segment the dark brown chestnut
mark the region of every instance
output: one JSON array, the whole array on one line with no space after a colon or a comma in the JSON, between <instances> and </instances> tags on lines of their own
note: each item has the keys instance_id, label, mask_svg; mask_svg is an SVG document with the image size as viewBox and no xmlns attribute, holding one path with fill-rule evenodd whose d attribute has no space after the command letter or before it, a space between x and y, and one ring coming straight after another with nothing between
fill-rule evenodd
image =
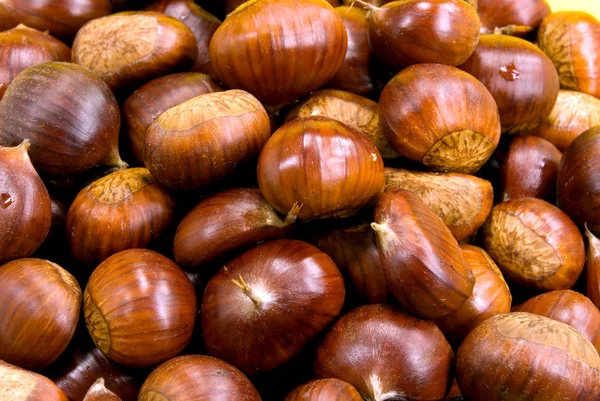
<instances>
[{"instance_id":1,"label":"dark brown chestnut","mask_svg":"<svg viewBox=\"0 0 600 401\"><path fill-rule=\"evenodd\" d=\"M551 13L551 9L546 0L478 0L477 9L481 22L481 29L483 33L493 33L496 28L500 28L507 27L512 25L528 27L534 30L537 29L543 18Z\"/></svg>"},{"instance_id":2,"label":"dark brown chestnut","mask_svg":"<svg viewBox=\"0 0 600 401\"><path fill-rule=\"evenodd\" d=\"M137 248L147 248L160 238L172 223L174 202L168 192L158 184L146 168L132 168L115 172L95 181L80 191L71 205L67 217L67 235L73 257L78 261L86 265L97 264L113 254L126 249Z\"/></svg>"},{"instance_id":3,"label":"dark brown chestnut","mask_svg":"<svg viewBox=\"0 0 600 401\"><path fill-rule=\"evenodd\" d=\"M315 366L316 377L327 378L336 378L347 382L356 388L366 399L378 401L399 399L414 400L441 400L445 395L452 379L451 373L454 357L452 350L442 333L433 322L418 319L386 305L370 305L357 308L340 318L328 333L318 350Z\"/></svg>"},{"instance_id":4,"label":"dark brown chestnut","mask_svg":"<svg viewBox=\"0 0 600 401\"><path fill-rule=\"evenodd\" d=\"M175 234L173 254L176 262L181 266L196 267L208 262L237 248L266 240L285 236L290 230L296 219L297 207L292 209L285 218L280 217L264 198L258 189L230 189L212 196L199 203L180 223Z\"/></svg>"},{"instance_id":5,"label":"dark brown chestnut","mask_svg":"<svg viewBox=\"0 0 600 401\"><path fill-rule=\"evenodd\" d=\"M374 204L383 190L384 184L383 163L380 153L372 142L361 132L336 120L323 117L311 117L289 121L278 129L269 140L260 154L257 170L259 187L265 198L280 213L288 213L296 203L302 206L298 214L299 218L304 219L334 217L342 217L354 214L358 209Z\"/></svg>"},{"instance_id":6,"label":"dark brown chestnut","mask_svg":"<svg viewBox=\"0 0 600 401\"><path fill-rule=\"evenodd\" d=\"M112 255L99 265L92 274L84 292L84 313L87 328L96 346L112 360L125 366L146 367L165 361L177 355L190 341L197 312L196 294L194 288L184 272L169 259L153 251L141 249L130 249Z\"/></svg>"},{"instance_id":7,"label":"dark brown chestnut","mask_svg":"<svg viewBox=\"0 0 600 401\"><path fill-rule=\"evenodd\" d=\"M460 308L472 294L475 281L471 268L456 240L441 219L414 193L404 190L384 192L375 209L375 222L371 224L377 235L377 243L380 253L385 275L389 283L391 291L403 308L413 315L429 319L438 319Z\"/></svg>"},{"instance_id":8,"label":"dark brown chestnut","mask_svg":"<svg viewBox=\"0 0 600 401\"><path fill-rule=\"evenodd\" d=\"M322 379L318 380L313 380L307 383L300 385L287 395L284 401L332 401L336 400L353 401L363 401L363 399L358 391L350 384L337 379Z\"/></svg>"},{"instance_id":9,"label":"dark brown chestnut","mask_svg":"<svg viewBox=\"0 0 600 401\"><path fill-rule=\"evenodd\" d=\"M75 64L59 62L49 62L30 67L18 75L12 82L0 102L0 145L13 146L28 138L31 143L30 155L36 169L40 172L57 176L70 175L88 170L96 165L123 166L124 164L119 155L118 142L120 123L119 109L116 99L106 84L89 70Z\"/></svg>"},{"instance_id":10,"label":"dark brown chestnut","mask_svg":"<svg viewBox=\"0 0 600 401\"><path fill-rule=\"evenodd\" d=\"M536 46L526 40L507 35L490 34L481 36L476 50L472 55L460 68L472 75L486 86L495 100L499 111L503 134L525 133L539 126L550 113L557 98L559 87L558 74L551 60Z\"/></svg>"},{"instance_id":11,"label":"dark brown chestnut","mask_svg":"<svg viewBox=\"0 0 600 401\"><path fill-rule=\"evenodd\" d=\"M99 378L89 389L84 398L83 401L122 401L121 398L105 387L104 378Z\"/></svg>"},{"instance_id":12,"label":"dark brown chestnut","mask_svg":"<svg viewBox=\"0 0 600 401\"><path fill-rule=\"evenodd\" d=\"M91 21L78 31L72 47L72 61L91 70L100 77L113 89L132 87L149 80L172 72L188 70L196 62L198 51L195 37L191 30L181 21L161 13L150 11L133 11L114 14Z\"/></svg>"},{"instance_id":13,"label":"dark brown chestnut","mask_svg":"<svg viewBox=\"0 0 600 401\"><path fill-rule=\"evenodd\" d=\"M588 230L587 225L585 232L588 239L588 246L586 262L586 295L596 306L600 308L600 240L592 233Z\"/></svg>"},{"instance_id":14,"label":"dark brown chestnut","mask_svg":"<svg viewBox=\"0 0 600 401\"><path fill-rule=\"evenodd\" d=\"M563 154L551 143L541 138L533 136L516 136L512 140L500 171L502 187L502 199L506 200L525 197L530 197L542 199L546 199L555 193L557 172Z\"/></svg>"},{"instance_id":15,"label":"dark brown chestnut","mask_svg":"<svg viewBox=\"0 0 600 401\"><path fill-rule=\"evenodd\" d=\"M545 317L523 312L498 315L487 320L477 327L464 341L457 352L456 365L456 373L460 390L467 400L537 400L594 401L600 393L600 357L590 342L576 330L565 324Z\"/></svg>"},{"instance_id":16,"label":"dark brown chestnut","mask_svg":"<svg viewBox=\"0 0 600 401\"><path fill-rule=\"evenodd\" d=\"M474 77L456 68L437 64L420 64L406 68L395 76L384 88L379 103L381 114L388 128L384 132L387 140L394 149L405 157L422 163L434 170L473 173L479 170L493 153L500 139L500 121L496 104L490 92Z\"/></svg>"},{"instance_id":17,"label":"dark brown chestnut","mask_svg":"<svg viewBox=\"0 0 600 401\"><path fill-rule=\"evenodd\" d=\"M209 356L193 355L187 355L174 358L164 363L158 367L148 376L141 389L138 401L158 401L162 400L177 401L185 401L189 400L202 401L261 401L261 398L251 382L245 375L233 366L221 360Z\"/></svg>"},{"instance_id":18,"label":"dark brown chestnut","mask_svg":"<svg viewBox=\"0 0 600 401\"><path fill-rule=\"evenodd\" d=\"M253 374L274 369L298 354L306 342L329 325L339 314L344 301L345 292L342 275L331 259L317 248L305 242L295 240L279 239L256 246L231 261L209 281L205 291L201 311L203 335L206 346L210 354L229 362L247 374Z\"/></svg>"},{"instance_id":19,"label":"dark brown chestnut","mask_svg":"<svg viewBox=\"0 0 600 401\"><path fill-rule=\"evenodd\" d=\"M66 395L51 381L47 378L39 374L28 371L12 365L0 360L0 399L3 401L69 401Z\"/></svg>"},{"instance_id":20,"label":"dark brown chestnut","mask_svg":"<svg viewBox=\"0 0 600 401\"><path fill-rule=\"evenodd\" d=\"M27 369L38 370L48 366L58 358L68 345L75 331L79 317L82 297L81 290L75 278L60 266L46 260L27 258L12 261L0 266L0 302L3 312L0 316L0 359Z\"/></svg>"},{"instance_id":21,"label":"dark brown chestnut","mask_svg":"<svg viewBox=\"0 0 600 401\"><path fill-rule=\"evenodd\" d=\"M573 286L583 269L585 261L585 253L583 239L577 227L566 214L548 202L533 198L519 198L505 201L495 206L483 227L483 243L485 249L507 277L522 285L543 290L567 289Z\"/></svg>"}]
</instances>

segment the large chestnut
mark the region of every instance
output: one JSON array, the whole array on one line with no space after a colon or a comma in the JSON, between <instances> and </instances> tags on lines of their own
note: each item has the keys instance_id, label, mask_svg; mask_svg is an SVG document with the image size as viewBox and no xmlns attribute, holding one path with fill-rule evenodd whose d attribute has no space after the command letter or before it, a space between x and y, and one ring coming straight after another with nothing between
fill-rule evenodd
<instances>
[{"instance_id":1,"label":"large chestnut","mask_svg":"<svg viewBox=\"0 0 600 401\"><path fill-rule=\"evenodd\" d=\"M403 308L413 315L428 319L438 319L460 308L472 294L475 281L472 270L456 240L441 219L415 194L406 190L400 190L392 192L384 192L375 209L375 222L371 224L377 235L377 242L385 275L389 283L391 291Z\"/></svg>"},{"instance_id":2,"label":"large chestnut","mask_svg":"<svg viewBox=\"0 0 600 401\"><path fill-rule=\"evenodd\" d=\"M323 378L336 378L347 382L356 388L366 399L379 401L399 399L414 400L441 400L446 393L452 380L451 371L454 359L452 350L442 333L433 322L418 319L386 305L370 305L357 308L340 318L327 335L318 350L315 366L316 376Z\"/></svg>"},{"instance_id":3,"label":"large chestnut","mask_svg":"<svg viewBox=\"0 0 600 401\"><path fill-rule=\"evenodd\" d=\"M57 359L68 345L75 331L79 317L82 297L81 290L75 278L60 266L46 260L25 258L12 261L0 266L0 302L3 311L0 315L0 359L27 369L38 370L48 366Z\"/></svg>"},{"instance_id":4,"label":"large chestnut","mask_svg":"<svg viewBox=\"0 0 600 401\"><path fill-rule=\"evenodd\" d=\"M244 374L233 366L221 360L209 356L197 355L187 355L174 358L158 366L146 379L141 389L138 401L156 401L160 400L179 401L261 401L260 397L253 385Z\"/></svg>"},{"instance_id":5,"label":"large chestnut","mask_svg":"<svg viewBox=\"0 0 600 401\"><path fill-rule=\"evenodd\" d=\"M589 230L586 225L586 236L588 239L588 246L586 262L586 295L596 306L600 308L600 240L592 233Z\"/></svg>"},{"instance_id":6,"label":"large chestnut","mask_svg":"<svg viewBox=\"0 0 600 401\"><path fill-rule=\"evenodd\" d=\"M492 186L489 181L471 175L456 173L435 173L411 171L402 169L385 168L386 191L393 191L402 189L410 191L418 195L429 208L442 219L458 242L472 236L485 221L493 206L494 195Z\"/></svg>"},{"instance_id":7,"label":"large chestnut","mask_svg":"<svg viewBox=\"0 0 600 401\"><path fill-rule=\"evenodd\" d=\"M576 330L565 324L545 317L523 312L496 315L482 323L467 337L458 350L456 360L456 371L459 388L467 400L504 400L527 401L533 400L590 401L597 399L600 392L600 357L590 342Z\"/></svg>"},{"instance_id":8,"label":"large chestnut","mask_svg":"<svg viewBox=\"0 0 600 401\"><path fill-rule=\"evenodd\" d=\"M195 97L169 109L160 115L147 130L144 151L144 161L146 166L159 183L174 189L201 189L233 172L239 165L257 156L271 135L269 116L259 101L249 93L237 89L223 92L209 93Z\"/></svg>"},{"instance_id":9,"label":"large chestnut","mask_svg":"<svg viewBox=\"0 0 600 401\"><path fill-rule=\"evenodd\" d=\"M384 185L383 163L380 153L368 137L351 127L332 119L323 117L310 117L290 121L278 129L268 141L259 157L257 171L259 187L265 198L280 213L288 213L295 204L302 205L297 217L302 219L335 217L342 217L354 214L358 209L375 204L383 189Z\"/></svg>"},{"instance_id":10,"label":"large chestnut","mask_svg":"<svg viewBox=\"0 0 600 401\"><path fill-rule=\"evenodd\" d=\"M184 272L169 259L153 251L141 249L132 249L119 252L109 257L94 270L84 291L84 311L86 326L96 346L111 359L125 366L140 367L150 366L164 361L177 355L190 341L197 312L196 294L193 286Z\"/></svg>"},{"instance_id":11,"label":"large chestnut","mask_svg":"<svg viewBox=\"0 0 600 401\"><path fill-rule=\"evenodd\" d=\"M477 11L481 21L482 32L487 33L493 33L496 28L501 28L513 25L529 27L536 30L543 18L551 13L551 9L546 0L478 0Z\"/></svg>"},{"instance_id":12,"label":"large chestnut","mask_svg":"<svg viewBox=\"0 0 600 401\"><path fill-rule=\"evenodd\" d=\"M66 395L51 381L47 378L39 374L19 368L0 360L0 399L3 401L69 401Z\"/></svg>"},{"instance_id":13,"label":"large chestnut","mask_svg":"<svg viewBox=\"0 0 600 401\"><path fill-rule=\"evenodd\" d=\"M70 175L88 170L96 165L123 166L124 164L119 155L118 142L120 123L119 107L114 96L106 84L89 70L75 64L59 62L49 62L30 67L18 75L12 82L0 102L0 144L6 146L17 145L27 138L31 143L30 156L37 170L46 174L59 175Z\"/></svg>"},{"instance_id":14,"label":"large chestnut","mask_svg":"<svg viewBox=\"0 0 600 401\"><path fill-rule=\"evenodd\" d=\"M490 92L474 77L453 67L436 64L419 64L407 68L396 75L383 89L379 104L382 116L389 129L384 130L385 135L392 148L407 158L421 162L433 170L473 173L479 170L493 153L500 139L500 120L497 106Z\"/></svg>"},{"instance_id":15,"label":"large chestnut","mask_svg":"<svg viewBox=\"0 0 600 401\"><path fill-rule=\"evenodd\" d=\"M536 46L526 40L507 35L489 34L481 36L476 50L471 56L460 68L472 75L485 85L492 95L498 107L503 134L525 133L539 126L550 113L557 98L559 87L558 74L551 60Z\"/></svg>"},{"instance_id":16,"label":"large chestnut","mask_svg":"<svg viewBox=\"0 0 600 401\"><path fill-rule=\"evenodd\" d=\"M286 105L320 87L334 76L344 59L347 47L347 35L341 16L324 0L249 0L231 13L213 35L210 45L210 57L215 75L228 87L243 89L253 94L266 105L276 107Z\"/></svg>"},{"instance_id":17,"label":"large chestnut","mask_svg":"<svg viewBox=\"0 0 600 401\"><path fill-rule=\"evenodd\" d=\"M188 70L196 62L198 51L196 41L193 33L183 22L161 13L151 11L123 12L96 19L88 23L79 30L72 46L72 59L74 63L84 66L92 71L114 89L129 87L171 72Z\"/></svg>"},{"instance_id":18,"label":"large chestnut","mask_svg":"<svg viewBox=\"0 0 600 401\"><path fill-rule=\"evenodd\" d=\"M247 374L253 374L274 369L298 354L306 343L319 332L325 328L338 316L344 301L345 292L342 275L334 263L327 255L308 243L296 240L279 239L256 246L231 261L209 281L205 291L201 311L203 335L206 346L210 354L229 362Z\"/></svg>"},{"instance_id":19,"label":"large chestnut","mask_svg":"<svg viewBox=\"0 0 600 401\"><path fill-rule=\"evenodd\" d=\"M550 58L558 71L561 87L587 93L600 99L600 22L593 16L585 12L573 11L564 11L550 14L542 20L538 33L538 42L540 47Z\"/></svg>"},{"instance_id":20,"label":"large chestnut","mask_svg":"<svg viewBox=\"0 0 600 401\"><path fill-rule=\"evenodd\" d=\"M358 391L350 384L337 379L321 379L319 380L313 380L297 387L288 394L284 401L332 401L336 400L351 401L363 401L363 399Z\"/></svg>"},{"instance_id":21,"label":"large chestnut","mask_svg":"<svg viewBox=\"0 0 600 401\"><path fill-rule=\"evenodd\" d=\"M117 171L91 183L79 192L70 207L67 217L67 234L71 252L76 260L87 265L96 264L113 254L126 249L137 248L146 248L159 239L172 222L174 202L168 192L158 184L146 168L133 168Z\"/></svg>"},{"instance_id":22,"label":"large chestnut","mask_svg":"<svg viewBox=\"0 0 600 401\"><path fill-rule=\"evenodd\" d=\"M0 262L29 256L38 249L48 235L51 225L52 213L50 197L44 184L34 168L28 155L29 141L25 140L17 147L0 147L0 227Z\"/></svg>"},{"instance_id":23,"label":"large chestnut","mask_svg":"<svg viewBox=\"0 0 600 401\"><path fill-rule=\"evenodd\" d=\"M583 239L577 227L565 213L548 202L533 198L519 198L505 201L495 206L483 227L483 241L485 249L507 277L522 285L543 290L567 289L573 286L583 269L585 261L585 253Z\"/></svg>"},{"instance_id":24,"label":"large chestnut","mask_svg":"<svg viewBox=\"0 0 600 401\"><path fill-rule=\"evenodd\" d=\"M180 223L175 234L173 254L176 262L181 266L195 267L211 261L237 248L266 240L285 236L290 230L296 219L297 207L292 209L285 218L280 217L264 198L258 189L230 189L212 196L199 203Z\"/></svg>"}]
</instances>

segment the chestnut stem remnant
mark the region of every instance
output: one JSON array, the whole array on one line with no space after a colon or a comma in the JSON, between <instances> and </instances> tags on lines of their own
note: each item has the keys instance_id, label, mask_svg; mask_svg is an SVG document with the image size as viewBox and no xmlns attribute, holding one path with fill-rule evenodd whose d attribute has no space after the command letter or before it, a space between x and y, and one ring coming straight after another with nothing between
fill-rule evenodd
<instances>
[{"instance_id":1,"label":"chestnut stem remnant","mask_svg":"<svg viewBox=\"0 0 600 401\"><path fill-rule=\"evenodd\" d=\"M494 34L499 35L497 34L504 35L512 35L510 36L526 34L532 31L533 29L531 26L511 24L506 26L500 27L495 27L493 33Z\"/></svg>"},{"instance_id":2,"label":"chestnut stem remnant","mask_svg":"<svg viewBox=\"0 0 600 401\"><path fill-rule=\"evenodd\" d=\"M278 228L284 228L296 222L298 214L303 206L304 205L298 202L295 202L289 212L288 212L284 221L278 220L273 220L269 219L266 224Z\"/></svg>"},{"instance_id":3,"label":"chestnut stem remnant","mask_svg":"<svg viewBox=\"0 0 600 401\"><path fill-rule=\"evenodd\" d=\"M251 289L244 280L241 274L239 276L239 281L235 279L230 280L242 290L244 294L250 298L257 307L261 307L262 305L261 301L254 295Z\"/></svg>"}]
</instances>

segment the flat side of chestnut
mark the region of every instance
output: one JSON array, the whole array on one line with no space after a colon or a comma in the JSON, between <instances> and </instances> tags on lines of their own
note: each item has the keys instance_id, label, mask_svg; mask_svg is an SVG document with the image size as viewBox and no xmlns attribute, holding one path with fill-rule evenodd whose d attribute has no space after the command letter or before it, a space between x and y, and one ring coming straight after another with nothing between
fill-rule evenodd
<instances>
[{"instance_id":1,"label":"flat side of chestnut","mask_svg":"<svg viewBox=\"0 0 600 401\"><path fill-rule=\"evenodd\" d=\"M69 401L66 395L51 381L43 376L12 365L0 360L0 401Z\"/></svg>"}]
</instances>

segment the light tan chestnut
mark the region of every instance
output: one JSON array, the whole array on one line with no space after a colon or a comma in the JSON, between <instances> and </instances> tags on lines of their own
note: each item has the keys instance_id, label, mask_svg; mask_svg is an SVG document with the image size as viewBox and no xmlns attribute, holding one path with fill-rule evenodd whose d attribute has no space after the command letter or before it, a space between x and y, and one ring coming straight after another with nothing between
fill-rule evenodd
<instances>
[{"instance_id":1,"label":"light tan chestnut","mask_svg":"<svg viewBox=\"0 0 600 401\"><path fill-rule=\"evenodd\" d=\"M61 389L56 386L53 382L44 376L12 365L0 360L0 401L69 401L69 399Z\"/></svg>"},{"instance_id":2,"label":"light tan chestnut","mask_svg":"<svg viewBox=\"0 0 600 401\"><path fill-rule=\"evenodd\" d=\"M412 192L419 196L432 211L439 216L450 230L457 241L463 240L474 234L480 226L484 223L492 208L494 195L492 186L489 181L470 175L458 173L433 173L412 171L401 169L386 168L384 171L386 180L386 191L404 189Z\"/></svg>"},{"instance_id":3,"label":"light tan chestnut","mask_svg":"<svg viewBox=\"0 0 600 401\"><path fill-rule=\"evenodd\" d=\"M198 96L171 108L161 114L148 130L145 142L144 158L145 164L152 174L161 184L174 189L201 189L233 172L239 165L257 156L271 135L269 116L262 105L252 94L239 90L231 90L223 92L211 93Z\"/></svg>"}]
</instances>

